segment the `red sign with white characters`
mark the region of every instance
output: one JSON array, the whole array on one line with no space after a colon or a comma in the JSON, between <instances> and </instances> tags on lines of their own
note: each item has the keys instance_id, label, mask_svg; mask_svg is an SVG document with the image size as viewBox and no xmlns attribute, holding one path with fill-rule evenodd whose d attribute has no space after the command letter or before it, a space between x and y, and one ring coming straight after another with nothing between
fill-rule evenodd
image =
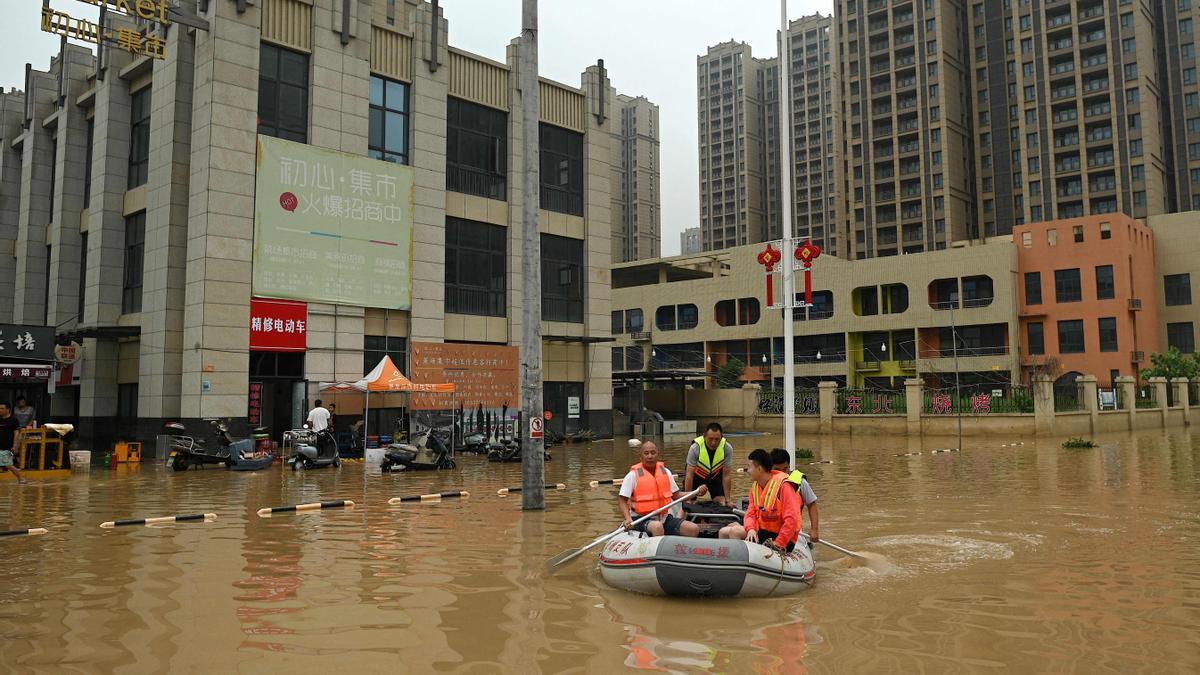
<instances>
[{"instance_id":1,"label":"red sign with white characters","mask_svg":"<svg viewBox=\"0 0 1200 675\"><path fill-rule=\"evenodd\" d=\"M250 351L263 351L302 352L306 350L307 325L307 303L296 301L252 298L251 302L250 335Z\"/></svg>"}]
</instances>

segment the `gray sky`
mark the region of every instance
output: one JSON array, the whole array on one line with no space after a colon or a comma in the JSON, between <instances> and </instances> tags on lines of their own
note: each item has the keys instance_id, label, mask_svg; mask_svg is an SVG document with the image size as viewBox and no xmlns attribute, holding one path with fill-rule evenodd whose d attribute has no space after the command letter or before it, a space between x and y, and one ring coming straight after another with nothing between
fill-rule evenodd
<instances>
[{"instance_id":1,"label":"gray sky","mask_svg":"<svg viewBox=\"0 0 1200 675\"><path fill-rule=\"evenodd\" d=\"M732 39L750 43L756 56L774 56L780 8L776 0L540 0L540 70L543 76L577 86L583 69L603 58L614 86L622 93L645 96L661 107L662 247L664 256L679 252L679 232L698 223L698 197L696 122L696 57L711 45ZM520 0L442 0L452 45L503 62L506 45L520 30ZM3 0L9 6L0 35L0 85L22 87L25 62L44 70L58 47L58 38L39 31L41 3L34 0ZM833 0L789 0L789 17L795 18L816 12L832 13ZM52 6L75 16L94 14L94 7L72 0L52 0Z\"/></svg>"}]
</instances>

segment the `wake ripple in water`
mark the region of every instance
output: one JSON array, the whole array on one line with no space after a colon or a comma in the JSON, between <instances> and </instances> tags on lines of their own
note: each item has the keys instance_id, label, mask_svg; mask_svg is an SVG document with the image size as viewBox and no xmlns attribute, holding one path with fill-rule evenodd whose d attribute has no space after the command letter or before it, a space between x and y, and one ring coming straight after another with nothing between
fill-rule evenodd
<instances>
[{"instance_id":1,"label":"wake ripple in water","mask_svg":"<svg viewBox=\"0 0 1200 675\"><path fill-rule=\"evenodd\" d=\"M950 534L942 535L919 535L896 535L869 539L864 547L884 553L896 566L895 574L907 575L948 571L966 566L976 561L1009 559L1015 554L1011 545Z\"/></svg>"}]
</instances>

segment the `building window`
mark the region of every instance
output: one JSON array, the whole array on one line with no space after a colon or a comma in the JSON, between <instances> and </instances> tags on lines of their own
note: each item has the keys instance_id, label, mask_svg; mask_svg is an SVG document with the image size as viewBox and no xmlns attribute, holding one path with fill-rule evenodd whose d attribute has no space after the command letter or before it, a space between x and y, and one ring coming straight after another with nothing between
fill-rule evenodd
<instances>
[{"instance_id":1,"label":"building window","mask_svg":"<svg viewBox=\"0 0 1200 675\"><path fill-rule=\"evenodd\" d=\"M1044 336L1044 325L1040 322L1032 322L1027 325L1027 329L1029 349L1030 355L1045 355Z\"/></svg>"},{"instance_id":2,"label":"building window","mask_svg":"<svg viewBox=\"0 0 1200 675\"><path fill-rule=\"evenodd\" d=\"M644 324L643 311L640 309L632 309L628 310L620 310L612 312L612 334L640 332L644 330Z\"/></svg>"},{"instance_id":3,"label":"building window","mask_svg":"<svg viewBox=\"0 0 1200 675\"><path fill-rule=\"evenodd\" d=\"M1112 265L1104 265L1095 267L1097 294L1097 299L1111 299L1115 298L1114 270Z\"/></svg>"},{"instance_id":4,"label":"building window","mask_svg":"<svg viewBox=\"0 0 1200 675\"><path fill-rule=\"evenodd\" d=\"M1185 354L1191 354L1195 352L1194 326L1192 322L1184 322L1180 323L1167 323L1167 340L1169 348L1176 348Z\"/></svg>"},{"instance_id":5,"label":"building window","mask_svg":"<svg viewBox=\"0 0 1200 675\"><path fill-rule=\"evenodd\" d=\"M80 263L77 306L77 322L82 324L83 320L85 307L85 296L88 258L88 233L84 231L81 235Z\"/></svg>"},{"instance_id":6,"label":"building window","mask_svg":"<svg viewBox=\"0 0 1200 675\"><path fill-rule=\"evenodd\" d=\"M1111 239L1111 227L1109 223L1100 223L1100 239L1105 240Z\"/></svg>"},{"instance_id":7,"label":"building window","mask_svg":"<svg viewBox=\"0 0 1200 675\"><path fill-rule=\"evenodd\" d=\"M541 123L540 128L540 206L546 210L583 216L583 135L557 126Z\"/></svg>"},{"instance_id":8,"label":"building window","mask_svg":"<svg viewBox=\"0 0 1200 675\"><path fill-rule=\"evenodd\" d=\"M151 107L151 87L147 86L131 96L131 122L127 188L132 189L146 183L148 176L149 146Z\"/></svg>"},{"instance_id":9,"label":"building window","mask_svg":"<svg viewBox=\"0 0 1200 675\"><path fill-rule=\"evenodd\" d=\"M1185 274L1164 275L1165 303L1168 306L1175 306L1190 305L1192 302L1190 286L1190 272Z\"/></svg>"},{"instance_id":10,"label":"building window","mask_svg":"<svg viewBox=\"0 0 1200 675\"><path fill-rule=\"evenodd\" d=\"M719 301L715 306L715 319L717 324L723 327L743 325L752 325L757 323L760 317L760 305L757 298L743 298L736 300L727 300Z\"/></svg>"},{"instance_id":11,"label":"building window","mask_svg":"<svg viewBox=\"0 0 1200 675\"><path fill-rule=\"evenodd\" d=\"M142 299L146 213L143 211L125 218L125 239L122 314L137 313L142 310Z\"/></svg>"},{"instance_id":12,"label":"building window","mask_svg":"<svg viewBox=\"0 0 1200 675\"><path fill-rule=\"evenodd\" d=\"M583 241L554 235L541 234L542 275L542 319L548 321L582 323L584 310Z\"/></svg>"},{"instance_id":13,"label":"building window","mask_svg":"<svg viewBox=\"0 0 1200 675\"><path fill-rule=\"evenodd\" d=\"M499 200L506 200L507 152L507 113L451 97L447 101L447 190Z\"/></svg>"},{"instance_id":14,"label":"building window","mask_svg":"<svg viewBox=\"0 0 1200 675\"><path fill-rule=\"evenodd\" d=\"M372 158L400 164L408 164L408 134L409 128L408 85L372 75L370 79L370 93L368 154Z\"/></svg>"},{"instance_id":15,"label":"building window","mask_svg":"<svg viewBox=\"0 0 1200 675\"><path fill-rule=\"evenodd\" d=\"M502 317L506 316L506 286L507 228L500 226L448 217L446 223L445 266L445 311L451 313Z\"/></svg>"},{"instance_id":16,"label":"building window","mask_svg":"<svg viewBox=\"0 0 1200 675\"><path fill-rule=\"evenodd\" d=\"M1078 225L1073 227L1073 235L1075 243L1082 243L1084 240L1084 234L1083 227Z\"/></svg>"},{"instance_id":17,"label":"building window","mask_svg":"<svg viewBox=\"0 0 1200 675\"><path fill-rule=\"evenodd\" d=\"M1038 305L1042 303L1042 289L1040 272L1028 272L1024 274L1025 304L1030 306L1034 305Z\"/></svg>"},{"instance_id":18,"label":"building window","mask_svg":"<svg viewBox=\"0 0 1200 675\"><path fill-rule=\"evenodd\" d=\"M990 305L994 299L994 291L993 280L988 276L981 276L962 277L962 304L963 308L984 307Z\"/></svg>"},{"instance_id":19,"label":"building window","mask_svg":"<svg viewBox=\"0 0 1200 675\"><path fill-rule=\"evenodd\" d=\"M403 371L407 371L407 339L403 337L396 337L363 335L363 372L368 373L386 356L390 358L397 367Z\"/></svg>"},{"instance_id":20,"label":"building window","mask_svg":"<svg viewBox=\"0 0 1200 675\"><path fill-rule=\"evenodd\" d=\"M1080 271L1077 267L1077 269L1055 270L1055 279L1056 302L1060 303L1073 302L1080 302L1082 298L1080 275Z\"/></svg>"},{"instance_id":21,"label":"building window","mask_svg":"<svg viewBox=\"0 0 1200 675\"><path fill-rule=\"evenodd\" d=\"M665 331L688 330L696 328L698 324L698 307L692 304L660 306L656 311L655 317L657 329Z\"/></svg>"},{"instance_id":22,"label":"building window","mask_svg":"<svg viewBox=\"0 0 1200 675\"><path fill-rule=\"evenodd\" d=\"M1118 340L1116 318L1100 318L1098 322L1099 328L1100 352L1114 352L1118 351Z\"/></svg>"},{"instance_id":23,"label":"building window","mask_svg":"<svg viewBox=\"0 0 1200 675\"><path fill-rule=\"evenodd\" d=\"M667 370L684 368L691 369L701 369L705 367L705 356L703 343L685 343L687 344L664 345L656 345L652 348L651 359L651 369Z\"/></svg>"},{"instance_id":24,"label":"building window","mask_svg":"<svg viewBox=\"0 0 1200 675\"><path fill-rule=\"evenodd\" d=\"M309 81L309 55L288 50L263 42L260 48L259 97L258 114L258 133L307 144Z\"/></svg>"},{"instance_id":25,"label":"building window","mask_svg":"<svg viewBox=\"0 0 1200 675\"><path fill-rule=\"evenodd\" d=\"M1085 348L1083 321L1081 320L1058 321L1059 345L1059 353L1066 354L1083 353Z\"/></svg>"},{"instance_id":26,"label":"building window","mask_svg":"<svg viewBox=\"0 0 1200 675\"><path fill-rule=\"evenodd\" d=\"M90 199L92 175L93 150L95 126L94 119L87 119L87 129L84 173L83 196L83 205L86 209L90 204Z\"/></svg>"}]
</instances>

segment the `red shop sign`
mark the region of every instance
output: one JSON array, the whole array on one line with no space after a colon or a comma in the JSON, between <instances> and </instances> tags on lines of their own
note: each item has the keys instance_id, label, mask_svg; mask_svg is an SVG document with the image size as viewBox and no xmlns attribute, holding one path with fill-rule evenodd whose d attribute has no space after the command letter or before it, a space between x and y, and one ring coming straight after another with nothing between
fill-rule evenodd
<instances>
[{"instance_id":1,"label":"red shop sign","mask_svg":"<svg viewBox=\"0 0 1200 675\"><path fill-rule=\"evenodd\" d=\"M250 339L250 351L271 351L302 352L306 350L307 323L307 306L304 302L255 298L251 300Z\"/></svg>"}]
</instances>

